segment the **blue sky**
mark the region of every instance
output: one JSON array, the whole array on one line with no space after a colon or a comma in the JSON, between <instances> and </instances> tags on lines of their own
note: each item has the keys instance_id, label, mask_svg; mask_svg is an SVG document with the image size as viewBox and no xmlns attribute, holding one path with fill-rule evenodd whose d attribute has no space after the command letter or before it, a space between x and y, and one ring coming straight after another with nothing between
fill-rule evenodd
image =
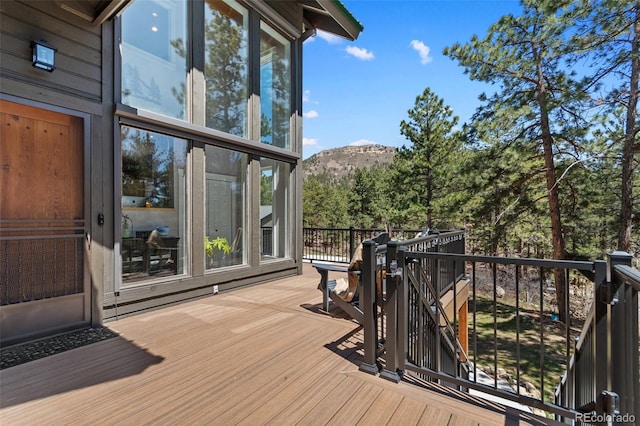
<instances>
[{"instance_id":1,"label":"blue sky","mask_svg":"<svg viewBox=\"0 0 640 426\"><path fill-rule=\"evenodd\" d=\"M479 104L478 97L482 92L492 93L492 88L485 84L471 81L454 61L442 54L443 48L457 42L466 43L474 33L483 38L486 34L488 27L503 15L510 13L517 14L520 9L518 0L342 0L346 7L365 27L355 43L322 33L304 43L303 86L304 90L303 107L303 159L323 150L350 145L373 143L397 147L408 144L399 130L401 120L407 119L407 111L414 106L415 98L428 87L451 107L462 123L468 121Z\"/></svg>"}]
</instances>

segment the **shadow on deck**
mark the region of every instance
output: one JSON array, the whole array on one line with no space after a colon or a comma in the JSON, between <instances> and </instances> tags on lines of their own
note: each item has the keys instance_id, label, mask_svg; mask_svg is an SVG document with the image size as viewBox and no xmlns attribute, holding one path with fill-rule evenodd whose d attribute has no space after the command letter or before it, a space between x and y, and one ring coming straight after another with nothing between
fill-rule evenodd
<instances>
[{"instance_id":1,"label":"shadow on deck","mask_svg":"<svg viewBox=\"0 0 640 426\"><path fill-rule=\"evenodd\" d=\"M549 424L553 422L466 394L435 385L403 382L398 384L358 371L363 355L362 331L359 325L336 312L326 313L321 310L322 295L316 288L320 276L306 263L303 275L201 299L125 318L106 325L120 336L0 371L0 424L24 424L247 424L397 424L462 425Z\"/></svg>"}]
</instances>

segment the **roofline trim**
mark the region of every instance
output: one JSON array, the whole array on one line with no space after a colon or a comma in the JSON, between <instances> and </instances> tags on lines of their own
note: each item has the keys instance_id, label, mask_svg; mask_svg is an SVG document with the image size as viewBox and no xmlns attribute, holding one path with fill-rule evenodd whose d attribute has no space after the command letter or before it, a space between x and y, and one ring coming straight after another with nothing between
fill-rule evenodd
<instances>
[{"instance_id":1,"label":"roofline trim","mask_svg":"<svg viewBox=\"0 0 640 426\"><path fill-rule=\"evenodd\" d=\"M352 23L352 24L356 26L360 32L364 30L364 27L362 23L355 18L355 17L346 7L340 0L333 0L333 2L343 13Z\"/></svg>"}]
</instances>

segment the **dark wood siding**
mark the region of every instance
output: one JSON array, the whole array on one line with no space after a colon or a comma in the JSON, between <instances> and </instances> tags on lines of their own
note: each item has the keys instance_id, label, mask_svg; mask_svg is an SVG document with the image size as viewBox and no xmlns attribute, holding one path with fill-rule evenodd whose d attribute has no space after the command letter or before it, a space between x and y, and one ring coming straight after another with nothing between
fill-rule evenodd
<instances>
[{"instance_id":1,"label":"dark wood siding","mask_svg":"<svg viewBox=\"0 0 640 426\"><path fill-rule=\"evenodd\" d=\"M296 3L288 1L284 1L278 0L274 1L272 0L268 0L264 2L269 5L271 8L277 12L284 18L291 23L297 28L302 28L302 7Z\"/></svg>"},{"instance_id":2,"label":"dark wood siding","mask_svg":"<svg viewBox=\"0 0 640 426\"><path fill-rule=\"evenodd\" d=\"M53 1L3 1L0 6L0 69L3 82L2 91L16 96L31 97L38 100L47 95L54 99L58 94L63 101L66 96L80 98L84 101L102 103L102 81L101 27L94 26L61 8ZM56 58L56 69L50 73L31 67L31 44L32 40L44 40L57 49ZM39 85L39 90L22 91L21 86L26 85ZM83 109L81 103L79 108L75 104L75 109ZM69 107L73 105L59 105Z\"/></svg>"}]
</instances>

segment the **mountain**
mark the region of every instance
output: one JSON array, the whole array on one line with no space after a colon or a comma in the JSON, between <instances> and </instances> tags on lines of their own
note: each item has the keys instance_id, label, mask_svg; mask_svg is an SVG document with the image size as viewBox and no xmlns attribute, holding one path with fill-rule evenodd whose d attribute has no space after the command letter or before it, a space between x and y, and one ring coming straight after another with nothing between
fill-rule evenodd
<instances>
[{"instance_id":1,"label":"mountain","mask_svg":"<svg viewBox=\"0 0 640 426\"><path fill-rule=\"evenodd\" d=\"M365 145L361 146L349 146L331 149L322 151L314 155L303 161L304 177L326 173L332 177L339 179L346 176L357 168L364 168L369 169L377 165L386 165L392 162L396 152L396 148L379 145Z\"/></svg>"}]
</instances>

